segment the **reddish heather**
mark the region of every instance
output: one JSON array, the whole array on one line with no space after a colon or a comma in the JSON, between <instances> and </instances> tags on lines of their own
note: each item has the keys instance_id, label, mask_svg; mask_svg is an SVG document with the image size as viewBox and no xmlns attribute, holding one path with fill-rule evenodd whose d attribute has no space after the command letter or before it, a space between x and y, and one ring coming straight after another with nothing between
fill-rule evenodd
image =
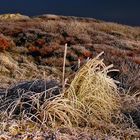
<instances>
[{"instance_id":1,"label":"reddish heather","mask_svg":"<svg viewBox=\"0 0 140 140\"><path fill-rule=\"evenodd\" d=\"M1 33L0 38L0 49L1 51L8 50L11 46L12 48L12 41L3 35Z\"/></svg>"}]
</instances>

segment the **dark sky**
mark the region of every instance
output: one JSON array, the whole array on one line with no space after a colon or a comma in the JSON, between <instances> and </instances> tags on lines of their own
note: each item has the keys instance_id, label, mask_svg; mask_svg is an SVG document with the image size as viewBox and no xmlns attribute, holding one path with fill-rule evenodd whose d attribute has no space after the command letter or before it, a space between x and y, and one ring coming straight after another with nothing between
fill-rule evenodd
<instances>
[{"instance_id":1,"label":"dark sky","mask_svg":"<svg viewBox=\"0 0 140 140\"><path fill-rule=\"evenodd\" d=\"M140 0L0 0L0 14L9 13L19 13L31 16L39 15L44 14L55 14L72 16L91 17L103 20L116 22L124 24L139 26L140 26Z\"/></svg>"}]
</instances>

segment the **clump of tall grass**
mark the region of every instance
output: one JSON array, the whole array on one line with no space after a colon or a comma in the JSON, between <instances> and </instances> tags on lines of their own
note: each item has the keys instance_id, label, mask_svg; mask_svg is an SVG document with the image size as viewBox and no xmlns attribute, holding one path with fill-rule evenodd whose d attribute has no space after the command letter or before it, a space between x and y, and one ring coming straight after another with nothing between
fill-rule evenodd
<instances>
[{"instance_id":1,"label":"clump of tall grass","mask_svg":"<svg viewBox=\"0 0 140 140\"><path fill-rule=\"evenodd\" d=\"M99 55L95 58L90 60L78 71L70 85L65 94L68 99L73 100L73 101L71 105L78 109L83 110L85 113L87 120L92 119L90 121L94 120L95 121L96 119L99 120L111 121L112 115L113 114L120 108L120 98L117 89L117 87L114 80L107 75L109 71L113 71L109 69L112 68L112 65L106 67L102 60L99 59Z\"/></svg>"},{"instance_id":2,"label":"clump of tall grass","mask_svg":"<svg viewBox=\"0 0 140 140\"><path fill-rule=\"evenodd\" d=\"M41 120L41 122L49 124L52 126L58 126L62 125L69 126L87 126L92 125L96 122L104 121L106 123L111 122L113 117L117 114L119 110L121 105L120 103L120 99L115 81L107 75L110 70L111 72L112 65L107 67L105 65L102 60L99 59L99 55L97 57L88 61L77 73L68 88L65 87L65 85L62 87L66 88L61 95L58 96L54 99L50 101L46 100L42 106L41 107L41 111L39 112ZM63 79L63 84L65 84L64 81ZM64 74L63 77L64 79Z\"/></svg>"},{"instance_id":3,"label":"clump of tall grass","mask_svg":"<svg viewBox=\"0 0 140 140\"><path fill-rule=\"evenodd\" d=\"M71 103L72 101L67 98L66 99L63 95L58 97L57 97L52 101L47 102L47 100L41 107L41 111L39 113L42 124L48 124L46 125L54 128L56 128L62 126L72 127L73 126L78 125L78 122L79 118L82 118L82 111L77 109L78 108L74 108L74 106L70 105L73 103Z\"/></svg>"}]
</instances>

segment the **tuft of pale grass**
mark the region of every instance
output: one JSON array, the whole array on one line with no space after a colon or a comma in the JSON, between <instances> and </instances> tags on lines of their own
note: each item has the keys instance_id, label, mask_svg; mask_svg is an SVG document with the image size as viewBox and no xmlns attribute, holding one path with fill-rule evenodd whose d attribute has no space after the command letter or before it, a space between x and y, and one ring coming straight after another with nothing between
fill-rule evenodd
<instances>
[{"instance_id":1,"label":"tuft of pale grass","mask_svg":"<svg viewBox=\"0 0 140 140\"><path fill-rule=\"evenodd\" d=\"M116 85L114 80L107 75L110 70L109 69L113 66L110 66L106 67L102 60L99 59L99 56L97 56L97 57L88 61L79 71L75 76L73 80L70 85L70 86L66 92L66 96L71 100L75 101L72 106L74 105L76 109L84 110L87 118L88 120L91 119L90 121L95 120L100 120L111 121L112 115L115 111L119 110L120 106L120 100ZM84 105L84 109L83 107Z\"/></svg>"},{"instance_id":2,"label":"tuft of pale grass","mask_svg":"<svg viewBox=\"0 0 140 140\"><path fill-rule=\"evenodd\" d=\"M63 96L59 96L52 100L53 101L48 101L44 102L44 103L41 107L41 111L39 113L41 120L42 124L46 124L51 127L56 128L62 126L73 127L71 126L78 125L79 122L78 121L79 118L82 118L82 111L75 108L73 107L75 106L71 106L72 102L71 104L72 101L67 98L66 98L62 95Z\"/></svg>"}]
</instances>

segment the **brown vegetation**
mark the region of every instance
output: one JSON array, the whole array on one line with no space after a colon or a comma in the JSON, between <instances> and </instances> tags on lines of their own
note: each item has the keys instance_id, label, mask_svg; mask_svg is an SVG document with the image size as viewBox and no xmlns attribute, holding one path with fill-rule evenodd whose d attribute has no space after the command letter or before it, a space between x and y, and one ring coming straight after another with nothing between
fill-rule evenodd
<instances>
[{"instance_id":1,"label":"brown vegetation","mask_svg":"<svg viewBox=\"0 0 140 140\"><path fill-rule=\"evenodd\" d=\"M88 19L71 17L44 15L26 19L19 18L15 20L17 21L4 19L0 20L0 91L1 95L0 106L1 108L5 103L11 108L9 112L0 111L1 115L0 118L2 131L0 130L3 134L0 139L6 139L10 138L17 139L31 139L39 137L51 139L57 138L58 139L80 139L129 139L140 138L139 134L140 120L140 106L139 102L140 82L140 28L132 27L113 23L109 23L93 19ZM45 78L57 79L60 83L63 79L63 85L59 86L66 88L62 90L61 94L52 100L45 99L40 105L41 90L37 93L26 90L26 93L22 92L19 97L15 96L10 100L13 95L18 92L19 96L19 87L23 90L26 89L20 86L19 82L30 81L29 83L34 83L35 79L47 79ZM6 114L14 111L19 106L21 107L23 112L19 112L19 118L10 119L14 116ZM27 103L24 99L28 100L29 105L31 109L26 112L26 108L22 107L23 103ZM64 57L65 43L67 43L67 54L65 58ZM95 57L103 51L104 53L99 57L101 58L89 59ZM65 59L65 75L63 70L64 66L64 59ZM6 93L8 93L6 98L1 96ZM113 63L113 70L109 67ZM8 87L15 84L18 86ZM35 113L30 111L36 109ZM37 90L40 84L36 85ZM29 85L25 82L25 87ZM66 84L64 78L64 76L66 79ZM30 131L28 134L26 130Z\"/></svg>"},{"instance_id":2,"label":"brown vegetation","mask_svg":"<svg viewBox=\"0 0 140 140\"><path fill-rule=\"evenodd\" d=\"M125 78L125 75L129 77L126 80L128 87L131 87L132 85L130 81L132 81L129 76L131 71L131 73L137 73L137 75L132 75L137 78L133 83L133 88L139 88L140 86L136 84L140 82L139 71L138 71L140 63L140 29L138 28L111 23L107 23L105 22L92 19L76 18L77 17L50 16L45 15L34 18L31 18L27 20L20 19L16 21L17 22L4 20L0 22L0 32L3 33L6 38L11 38L16 45L14 49L15 52L21 55L25 54L34 59L36 64L57 67L62 67L63 63L63 59L64 46L66 42L68 44L67 65L68 69L75 69L75 68L79 59L81 63L89 57L92 58L96 56L100 52L104 51L103 57L106 64L114 64L115 68L120 70L116 76L119 81ZM8 40L1 37L0 46L3 49L7 49L10 45ZM120 67L121 63L123 63L123 67ZM124 68L129 69L124 72Z\"/></svg>"}]
</instances>

